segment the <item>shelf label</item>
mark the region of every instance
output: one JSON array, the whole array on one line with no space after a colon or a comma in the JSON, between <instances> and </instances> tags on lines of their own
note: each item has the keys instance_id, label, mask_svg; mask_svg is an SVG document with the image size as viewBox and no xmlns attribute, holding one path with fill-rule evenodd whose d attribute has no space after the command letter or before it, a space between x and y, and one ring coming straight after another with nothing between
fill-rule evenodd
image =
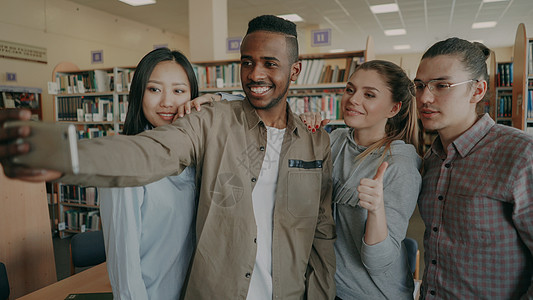
<instances>
[{"instance_id":1,"label":"shelf label","mask_svg":"<svg viewBox=\"0 0 533 300\"><path fill-rule=\"evenodd\" d=\"M16 82L17 80L17 78L16 73L14 73L6 72L6 81L12 81Z\"/></svg>"},{"instance_id":2,"label":"shelf label","mask_svg":"<svg viewBox=\"0 0 533 300\"><path fill-rule=\"evenodd\" d=\"M59 224L58 222L58 230L61 231L65 230L66 228L65 224L64 222L60 222Z\"/></svg>"},{"instance_id":3,"label":"shelf label","mask_svg":"<svg viewBox=\"0 0 533 300\"><path fill-rule=\"evenodd\" d=\"M240 47L242 39L241 37L230 37L232 38L227 38L227 52L236 52L240 51Z\"/></svg>"},{"instance_id":4,"label":"shelf label","mask_svg":"<svg viewBox=\"0 0 533 300\"><path fill-rule=\"evenodd\" d=\"M91 64L98 64L103 63L103 50L94 50L96 51L91 51Z\"/></svg>"},{"instance_id":5,"label":"shelf label","mask_svg":"<svg viewBox=\"0 0 533 300\"><path fill-rule=\"evenodd\" d=\"M312 30L311 33L312 37L312 41L311 45L312 47L316 47L327 46L331 44L331 29L320 29L318 30Z\"/></svg>"},{"instance_id":6,"label":"shelf label","mask_svg":"<svg viewBox=\"0 0 533 300\"><path fill-rule=\"evenodd\" d=\"M84 224L82 225L81 226L81 231L82 233L86 231L86 225Z\"/></svg>"}]
</instances>

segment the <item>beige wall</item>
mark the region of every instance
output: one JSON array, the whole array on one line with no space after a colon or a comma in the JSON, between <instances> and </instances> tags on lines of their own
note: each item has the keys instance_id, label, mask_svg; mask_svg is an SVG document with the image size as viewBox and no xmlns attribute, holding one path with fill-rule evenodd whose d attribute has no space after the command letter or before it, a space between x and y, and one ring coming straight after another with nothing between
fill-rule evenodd
<instances>
[{"instance_id":1,"label":"beige wall","mask_svg":"<svg viewBox=\"0 0 533 300\"><path fill-rule=\"evenodd\" d=\"M1 0L0 19L0 40L47 48L47 64L4 58L0 58L0 85L11 85L43 88L43 119L53 121L53 101L51 96L47 94L47 82L51 80L53 68L59 63L64 61L73 63L81 69L103 68L115 66L135 66L142 57L156 45L166 44L171 48L180 50L189 56L189 42L187 37L166 33L159 29L102 12L64 0ZM95 50L103 50L104 63L91 65L91 52ZM6 82L6 72L16 73L18 82Z\"/></svg>"}]
</instances>

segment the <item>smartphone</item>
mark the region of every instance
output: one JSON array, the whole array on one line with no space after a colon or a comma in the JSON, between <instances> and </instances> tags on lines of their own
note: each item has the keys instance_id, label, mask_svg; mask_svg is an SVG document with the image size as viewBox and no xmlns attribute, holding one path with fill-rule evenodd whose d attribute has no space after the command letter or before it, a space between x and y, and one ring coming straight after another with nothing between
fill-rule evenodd
<instances>
[{"instance_id":1,"label":"smartphone","mask_svg":"<svg viewBox=\"0 0 533 300\"><path fill-rule=\"evenodd\" d=\"M24 138L19 139L14 143L20 143L25 142L30 144L30 150L28 153L16 156L11 160L17 164L21 164L29 167L54 170L60 171L64 173L75 174L79 174L79 164L77 142L77 135L75 126L71 124L61 124L36 121L9 121L4 124L4 127L9 127L30 126L31 132L29 136Z\"/></svg>"}]
</instances>

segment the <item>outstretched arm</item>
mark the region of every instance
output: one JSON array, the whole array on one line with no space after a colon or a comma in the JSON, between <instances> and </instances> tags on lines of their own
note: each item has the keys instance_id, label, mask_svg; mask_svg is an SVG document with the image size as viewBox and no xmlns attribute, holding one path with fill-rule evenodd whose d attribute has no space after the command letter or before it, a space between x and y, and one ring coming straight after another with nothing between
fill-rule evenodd
<instances>
[{"instance_id":1,"label":"outstretched arm","mask_svg":"<svg viewBox=\"0 0 533 300\"><path fill-rule=\"evenodd\" d=\"M5 175L11 178L34 182L39 182L53 180L60 177L61 173L56 171L30 168L13 163L12 160L16 156L24 154L30 151L30 146L26 143L19 143L19 139L29 136L31 132L29 126L4 128L4 124L9 121L26 121L30 119L32 113L28 110L14 109L9 109L7 110L0 110L0 163L3 167Z\"/></svg>"}]
</instances>

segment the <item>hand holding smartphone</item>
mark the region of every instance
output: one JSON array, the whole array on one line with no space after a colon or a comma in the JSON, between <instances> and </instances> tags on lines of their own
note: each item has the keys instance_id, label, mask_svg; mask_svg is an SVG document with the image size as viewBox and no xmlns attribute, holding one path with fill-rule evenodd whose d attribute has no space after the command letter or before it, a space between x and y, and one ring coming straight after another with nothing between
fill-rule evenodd
<instances>
[{"instance_id":1,"label":"hand holding smartphone","mask_svg":"<svg viewBox=\"0 0 533 300\"><path fill-rule=\"evenodd\" d=\"M33 168L39 168L59 171L64 173L75 174L79 174L79 165L76 130L73 124L60 124L32 121L9 121L4 123L4 127L30 126L31 132L28 137L15 141L15 143L27 142L30 146L30 150L28 153L16 156L11 159L13 163L24 165Z\"/></svg>"}]
</instances>

